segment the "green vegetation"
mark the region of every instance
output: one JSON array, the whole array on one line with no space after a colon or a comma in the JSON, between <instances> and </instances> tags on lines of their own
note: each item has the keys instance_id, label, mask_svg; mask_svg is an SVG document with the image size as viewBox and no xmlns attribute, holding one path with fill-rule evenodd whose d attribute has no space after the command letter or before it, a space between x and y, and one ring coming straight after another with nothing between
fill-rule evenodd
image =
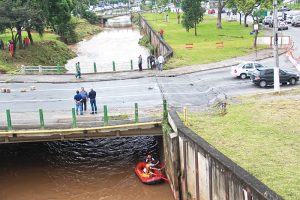
<instances>
[{"instance_id":1,"label":"green vegetation","mask_svg":"<svg viewBox=\"0 0 300 200\"><path fill-rule=\"evenodd\" d=\"M65 35L66 36L61 38L65 43L69 44L73 44L78 42L84 39L85 38L93 35L100 32L101 31L100 26L91 24L85 19L84 19L77 17L72 17L67 27L71 27L70 29L66 29Z\"/></svg>"},{"instance_id":2,"label":"green vegetation","mask_svg":"<svg viewBox=\"0 0 300 200\"><path fill-rule=\"evenodd\" d=\"M100 32L101 30L100 26L98 25L94 25L89 23L87 20L76 17L73 17L72 20L75 24L76 23L75 31L77 36L77 41L75 42L78 42L84 39L85 38L93 35Z\"/></svg>"},{"instance_id":3,"label":"green vegetation","mask_svg":"<svg viewBox=\"0 0 300 200\"><path fill-rule=\"evenodd\" d=\"M73 34L74 33L73 37L68 37L67 41L55 34L50 32L46 32L40 37L38 33L32 33L32 37L34 41L34 45L30 45L28 49L18 49L15 53L12 60L7 49L4 51L0 50L0 73L14 73L19 70L21 65L29 65L38 66L36 65L54 66L58 64L62 65L66 64L68 60L76 56L76 54L69 49L65 44L58 40L62 40L68 43L75 43L80 41L85 38L97 33L101 30L99 26L90 24L87 20L78 18L73 16L71 22L75 26ZM10 32L5 32L4 34L0 34L0 40L2 38L6 46L7 41L11 40ZM27 36L27 32L23 31L21 36L25 37Z\"/></svg>"},{"instance_id":4,"label":"green vegetation","mask_svg":"<svg viewBox=\"0 0 300 200\"><path fill-rule=\"evenodd\" d=\"M202 23L205 11L205 9L200 5L205 2L201 0L182 0L182 11L183 9L182 23L183 25L186 29L188 31L193 28L194 28L194 31L196 37L197 35L197 26L201 21Z\"/></svg>"},{"instance_id":5,"label":"green vegetation","mask_svg":"<svg viewBox=\"0 0 300 200\"><path fill-rule=\"evenodd\" d=\"M129 118L130 117L126 114L120 114L118 115L108 116L109 120L128 120Z\"/></svg>"},{"instance_id":6,"label":"green vegetation","mask_svg":"<svg viewBox=\"0 0 300 200\"><path fill-rule=\"evenodd\" d=\"M31 46L31 44L28 49L22 49L17 51L12 59L9 54L8 50L0 50L0 73L16 73L21 65L31 65L35 66L39 65L50 66L54 66L58 64L62 65L67 63L66 62L77 55L71 50L63 43L59 41L55 40L46 40L36 39L35 45ZM53 37L53 34L49 34L49 38Z\"/></svg>"},{"instance_id":7,"label":"green vegetation","mask_svg":"<svg viewBox=\"0 0 300 200\"><path fill-rule=\"evenodd\" d=\"M232 104L228 106L227 114L223 115L203 113L193 113L188 115L188 126L215 147L271 188L285 199L290 200L297 200L300 196L300 172L299 168L300 164L300 119L299 110L300 110L299 97L300 89L284 92L279 95L265 94L263 95L249 96L233 99Z\"/></svg>"},{"instance_id":8,"label":"green vegetation","mask_svg":"<svg viewBox=\"0 0 300 200\"><path fill-rule=\"evenodd\" d=\"M143 35L143 37L139 39L139 42L138 42L140 45L145 47L149 49L152 55L153 53L154 55L154 48L151 44L148 36L147 35Z\"/></svg>"},{"instance_id":9,"label":"green vegetation","mask_svg":"<svg viewBox=\"0 0 300 200\"><path fill-rule=\"evenodd\" d=\"M300 2L297 4L283 4L294 10L300 10Z\"/></svg>"},{"instance_id":10,"label":"green vegetation","mask_svg":"<svg viewBox=\"0 0 300 200\"><path fill-rule=\"evenodd\" d=\"M185 28L181 24L177 24L177 17L176 13L169 13L169 22L165 22L163 14L148 13L144 14L145 18L155 30L159 31L162 28L165 32L164 37L166 42L174 49L174 57L167 63L166 67L170 69L175 67L188 65L209 63L243 55L254 52L253 44L254 36L249 34L252 30L250 27L246 28L240 25L236 22L223 22L223 29L217 29L215 25L216 23L216 18L205 16L203 22L197 26L198 36L194 36L194 32L186 32ZM216 48L216 42L224 42L224 48L222 49ZM187 49L185 45L193 42L193 49Z\"/></svg>"}]
</instances>

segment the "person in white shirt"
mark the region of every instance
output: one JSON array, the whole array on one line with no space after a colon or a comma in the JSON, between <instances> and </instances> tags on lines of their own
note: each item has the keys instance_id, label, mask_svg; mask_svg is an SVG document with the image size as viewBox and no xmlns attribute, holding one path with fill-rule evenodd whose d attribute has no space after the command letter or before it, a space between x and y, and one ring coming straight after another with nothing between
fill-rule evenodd
<instances>
[{"instance_id":1,"label":"person in white shirt","mask_svg":"<svg viewBox=\"0 0 300 200\"><path fill-rule=\"evenodd\" d=\"M162 71L163 70L164 58L161 54L158 58L158 67L159 71Z\"/></svg>"}]
</instances>

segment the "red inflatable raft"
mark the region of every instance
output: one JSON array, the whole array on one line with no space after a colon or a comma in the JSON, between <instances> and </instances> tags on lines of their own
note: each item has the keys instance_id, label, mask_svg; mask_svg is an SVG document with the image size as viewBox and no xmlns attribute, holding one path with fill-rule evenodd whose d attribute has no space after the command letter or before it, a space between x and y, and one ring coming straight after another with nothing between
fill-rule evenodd
<instances>
[{"instance_id":1,"label":"red inflatable raft","mask_svg":"<svg viewBox=\"0 0 300 200\"><path fill-rule=\"evenodd\" d=\"M146 184L151 185L164 182L164 180L167 180L164 176L159 170L155 169L152 170L153 174L147 174L143 172L144 167L145 169L146 163L147 162L139 162L135 168L135 172L137 176L138 176L142 183Z\"/></svg>"}]
</instances>

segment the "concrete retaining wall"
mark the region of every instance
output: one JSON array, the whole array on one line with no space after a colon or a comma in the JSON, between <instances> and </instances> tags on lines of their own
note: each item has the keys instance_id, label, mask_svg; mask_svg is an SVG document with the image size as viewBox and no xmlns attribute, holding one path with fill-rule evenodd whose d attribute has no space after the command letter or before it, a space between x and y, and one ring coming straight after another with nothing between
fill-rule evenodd
<instances>
[{"instance_id":1,"label":"concrete retaining wall","mask_svg":"<svg viewBox=\"0 0 300 200\"><path fill-rule=\"evenodd\" d=\"M157 55L163 55L166 61L173 56L173 50L159 35L148 23L143 17L144 16L139 15L140 19L139 17L140 26L145 33L146 34L147 34L150 39L151 44L156 48L156 51Z\"/></svg>"},{"instance_id":2,"label":"concrete retaining wall","mask_svg":"<svg viewBox=\"0 0 300 200\"><path fill-rule=\"evenodd\" d=\"M190 200L188 199L207 200L281 200L282 198L257 179L228 158L183 124L175 111L171 111L169 115L169 122L174 131L172 134L164 134L165 148L166 170L175 199Z\"/></svg>"}]
</instances>

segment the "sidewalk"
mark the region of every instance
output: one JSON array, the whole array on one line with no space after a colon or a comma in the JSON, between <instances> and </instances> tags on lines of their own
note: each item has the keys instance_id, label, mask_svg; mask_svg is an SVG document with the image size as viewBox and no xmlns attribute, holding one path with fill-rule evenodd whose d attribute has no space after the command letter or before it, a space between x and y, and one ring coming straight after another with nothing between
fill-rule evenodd
<instances>
[{"instance_id":1,"label":"sidewalk","mask_svg":"<svg viewBox=\"0 0 300 200\"><path fill-rule=\"evenodd\" d=\"M114 80L135 79L147 77L152 77L156 76L161 77L174 77L186 74L221 68L224 68L236 65L243 61L254 60L259 61L273 56L273 49L264 49L256 53L252 53L247 55L235 58L229 59L214 63L196 65L181 67L169 70L162 71L162 72L154 70L145 70L141 72L137 71L114 72L104 73L87 74L83 74L81 79L75 79L75 76L73 74L53 75L18 75L0 74L0 83L67 83L90 82L107 81ZM286 51L281 48L280 55Z\"/></svg>"}]
</instances>

